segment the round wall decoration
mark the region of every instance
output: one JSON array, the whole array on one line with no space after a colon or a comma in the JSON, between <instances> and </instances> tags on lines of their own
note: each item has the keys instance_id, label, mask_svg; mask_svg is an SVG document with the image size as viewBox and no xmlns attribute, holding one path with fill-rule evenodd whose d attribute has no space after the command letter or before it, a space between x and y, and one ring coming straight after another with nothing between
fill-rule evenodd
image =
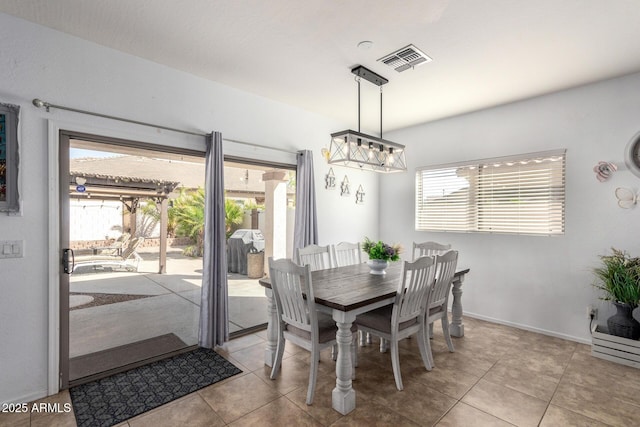
<instances>
[{"instance_id":1,"label":"round wall decoration","mask_svg":"<svg viewBox=\"0 0 640 427\"><path fill-rule=\"evenodd\" d=\"M635 175L640 178L640 131L631 138L625 149L625 163L631 172Z\"/></svg>"}]
</instances>

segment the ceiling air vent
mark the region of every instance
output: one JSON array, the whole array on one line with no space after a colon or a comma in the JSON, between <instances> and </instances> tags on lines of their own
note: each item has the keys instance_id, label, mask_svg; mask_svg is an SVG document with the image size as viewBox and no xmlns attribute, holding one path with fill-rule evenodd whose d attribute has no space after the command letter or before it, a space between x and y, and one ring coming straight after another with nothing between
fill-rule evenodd
<instances>
[{"instance_id":1,"label":"ceiling air vent","mask_svg":"<svg viewBox=\"0 0 640 427\"><path fill-rule=\"evenodd\" d=\"M419 65L427 63L432 61L432 59L413 45L409 45L377 60L395 69L396 71L401 72Z\"/></svg>"}]
</instances>

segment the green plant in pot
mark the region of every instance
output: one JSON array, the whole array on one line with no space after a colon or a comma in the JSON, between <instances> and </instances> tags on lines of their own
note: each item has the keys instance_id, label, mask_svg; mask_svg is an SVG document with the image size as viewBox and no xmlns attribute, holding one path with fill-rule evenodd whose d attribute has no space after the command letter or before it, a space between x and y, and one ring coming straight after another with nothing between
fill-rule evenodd
<instances>
[{"instance_id":1,"label":"green plant in pot","mask_svg":"<svg viewBox=\"0 0 640 427\"><path fill-rule=\"evenodd\" d=\"M384 275L390 261L396 261L400 259L400 255L402 248L398 245L390 245L380 241L375 242L366 237L362 245L362 250L369 256L369 260L367 263L371 269L370 273L376 275Z\"/></svg>"},{"instance_id":2,"label":"green plant in pot","mask_svg":"<svg viewBox=\"0 0 640 427\"><path fill-rule=\"evenodd\" d=\"M602 263L600 267L593 269L598 280L595 286L604 292L602 299L612 301L618 312L607 320L607 324L610 334L636 340L640 338L640 323L635 320L632 315L633 310L638 307L640 300L640 258L631 256L624 251L612 248L612 254L600 256Z\"/></svg>"}]
</instances>

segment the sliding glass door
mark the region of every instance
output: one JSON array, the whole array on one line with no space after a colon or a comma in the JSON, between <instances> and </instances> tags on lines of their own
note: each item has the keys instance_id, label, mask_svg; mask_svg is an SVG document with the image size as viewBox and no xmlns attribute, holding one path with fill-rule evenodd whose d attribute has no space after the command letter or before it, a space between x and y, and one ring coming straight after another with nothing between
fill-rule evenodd
<instances>
[{"instance_id":1,"label":"sliding glass door","mask_svg":"<svg viewBox=\"0 0 640 427\"><path fill-rule=\"evenodd\" d=\"M197 344L202 264L199 207L197 194L204 186L204 161L202 153L171 152L166 148L112 140L92 135L76 135L62 131L60 137L61 251L66 259L61 278L61 367L63 388L88 381L180 352Z\"/></svg>"},{"instance_id":2,"label":"sliding glass door","mask_svg":"<svg viewBox=\"0 0 640 427\"><path fill-rule=\"evenodd\" d=\"M293 229L295 214L295 166L268 164L254 161L228 158L225 162L225 179L228 279L229 309L229 329L231 337L266 328L267 320L267 303L263 287L257 282L268 270L267 260L269 256L279 258L292 257Z\"/></svg>"}]
</instances>

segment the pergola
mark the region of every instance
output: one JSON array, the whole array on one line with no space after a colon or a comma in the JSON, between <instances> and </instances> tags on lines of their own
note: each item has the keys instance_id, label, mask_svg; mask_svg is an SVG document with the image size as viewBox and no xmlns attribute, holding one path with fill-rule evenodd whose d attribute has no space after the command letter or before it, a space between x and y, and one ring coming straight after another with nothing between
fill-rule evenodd
<instances>
[{"instance_id":1,"label":"pergola","mask_svg":"<svg viewBox=\"0 0 640 427\"><path fill-rule=\"evenodd\" d=\"M120 200L133 217L132 227L135 231L135 214L140 200L152 199L157 202L161 209L160 265L159 272L166 273L166 257L168 210L168 197L177 189L195 189L204 186L204 176L205 172L204 159L181 159L150 157L137 155L119 155L108 157L87 157L70 159L70 177L69 188L73 198L94 198L108 200ZM225 193L227 198L239 199L244 198L255 199L257 203L265 203L265 239L272 244L265 249L265 261L271 255L286 256L286 241L282 239L274 239L275 228L287 222L287 205L295 196L295 187L287 185L288 173L281 169L227 161L224 168ZM84 192L80 193L76 189L80 183L77 179L84 179ZM78 147L95 149L84 143Z\"/></svg>"},{"instance_id":2,"label":"pergola","mask_svg":"<svg viewBox=\"0 0 640 427\"><path fill-rule=\"evenodd\" d=\"M167 236L168 216L168 202L169 196L178 186L180 182L152 179L136 178L128 176L117 176L103 175L78 171L70 171L69 190L71 198L82 199L92 199L120 201L129 214L129 227L131 235L135 235L136 229L136 214L141 200L153 200L159 208L160 214L160 222L159 273L166 273Z\"/></svg>"}]
</instances>

